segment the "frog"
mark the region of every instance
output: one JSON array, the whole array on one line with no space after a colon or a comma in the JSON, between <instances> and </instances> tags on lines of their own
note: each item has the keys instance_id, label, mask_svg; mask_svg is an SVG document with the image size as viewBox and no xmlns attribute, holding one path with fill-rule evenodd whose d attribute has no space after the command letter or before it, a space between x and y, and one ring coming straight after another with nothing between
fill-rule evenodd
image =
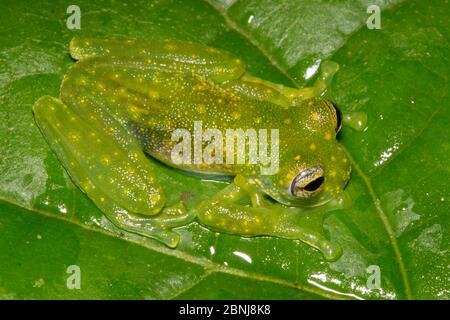
<instances>
[{"instance_id":1,"label":"frog","mask_svg":"<svg viewBox=\"0 0 450 320\"><path fill-rule=\"evenodd\" d=\"M34 119L42 134L73 181L93 202L112 224L125 231L158 240L170 248L176 248L181 238L175 229L195 221L211 230L243 237L268 236L302 241L321 252L326 260L335 261L342 253L340 246L330 241L326 237L299 224L296 216L301 212L320 212L340 207L344 190L350 178L351 166L349 157L337 138L343 118L335 105L323 97L339 67L335 62L323 61L316 80L311 87L296 88L262 79L251 74L242 58L225 50L194 42L175 40L126 40L74 37L69 44L70 55L76 61L62 80L59 97L43 96L33 104ZM232 128L264 130L277 128L277 171L262 175L262 167L255 163L185 162L174 161L173 150L178 143L172 139L174 130L181 127L191 131L198 120L205 127L221 130ZM155 166L149 157L181 172L204 174L210 178L226 176L233 180L226 187L188 210L182 201L171 206L166 205L166 195L155 172Z\"/></svg>"}]
</instances>

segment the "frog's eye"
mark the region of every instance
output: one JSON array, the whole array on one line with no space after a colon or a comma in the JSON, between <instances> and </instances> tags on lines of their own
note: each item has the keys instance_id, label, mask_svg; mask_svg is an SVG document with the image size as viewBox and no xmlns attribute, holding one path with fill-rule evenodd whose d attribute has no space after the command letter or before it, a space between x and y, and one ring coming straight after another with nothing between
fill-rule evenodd
<instances>
[{"instance_id":1,"label":"frog's eye","mask_svg":"<svg viewBox=\"0 0 450 320\"><path fill-rule=\"evenodd\" d=\"M295 177L291 183L289 190L291 194L296 197L304 198L308 198L314 195L320 188L324 181L324 173L323 169L321 165L317 165L303 171Z\"/></svg>"},{"instance_id":2,"label":"frog's eye","mask_svg":"<svg viewBox=\"0 0 450 320\"><path fill-rule=\"evenodd\" d=\"M331 113L333 120L335 128L336 133L338 133L340 130L342 126L342 115L340 111L334 104L327 100L325 100L325 104Z\"/></svg>"}]
</instances>

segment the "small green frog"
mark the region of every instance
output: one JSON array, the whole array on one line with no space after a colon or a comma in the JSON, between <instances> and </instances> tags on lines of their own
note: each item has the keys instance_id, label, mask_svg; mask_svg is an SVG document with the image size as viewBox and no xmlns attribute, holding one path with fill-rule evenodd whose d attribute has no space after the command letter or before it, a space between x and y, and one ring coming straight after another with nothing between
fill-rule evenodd
<instances>
[{"instance_id":1,"label":"small green frog","mask_svg":"<svg viewBox=\"0 0 450 320\"><path fill-rule=\"evenodd\" d=\"M187 224L194 219L211 229L247 237L264 235L300 240L320 250L329 261L340 256L340 248L321 235L298 225L292 206L306 211L322 210L335 206L349 178L351 164L335 137L341 125L339 113L332 103L321 98L338 66L332 62L322 62L321 73L313 87L296 89L262 80L247 73L244 61L225 51L190 42L174 41L127 41L81 38L74 38L70 44L70 55L77 60L63 80L59 99L48 96L41 97L33 106L36 123L77 186L81 188L113 224L127 231L160 240L169 247L177 247L179 236L172 228ZM183 128L191 132L198 121L206 128L222 131L229 129L278 130L276 145L272 146L277 152L277 170L263 175L260 164L252 162L231 163L219 160L218 153L237 156L228 150L209 150L213 161L174 161L173 152L179 141L174 141L173 134L176 129ZM208 174L234 176L233 182L216 195L188 211L182 203L169 207L165 205L165 192L160 186L152 164L147 155L177 169ZM208 141L201 141L201 145L206 152Z\"/></svg>"}]
</instances>

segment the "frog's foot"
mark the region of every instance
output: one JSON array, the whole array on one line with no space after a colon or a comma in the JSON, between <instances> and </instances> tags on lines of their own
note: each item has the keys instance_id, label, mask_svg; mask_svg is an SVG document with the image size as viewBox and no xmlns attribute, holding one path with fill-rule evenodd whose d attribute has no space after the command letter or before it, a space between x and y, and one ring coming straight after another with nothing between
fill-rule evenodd
<instances>
[{"instance_id":1,"label":"frog's foot","mask_svg":"<svg viewBox=\"0 0 450 320\"><path fill-rule=\"evenodd\" d=\"M187 211L183 203L179 201L179 203L171 207L164 208L161 213L155 216L154 220L158 222L162 226L166 228L174 228L180 226L185 225L191 222L195 219L195 214Z\"/></svg>"},{"instance_id":2,"label":"frog's foot","mask_svg":"<svg viewBox=\"0 0 450 320\"><path fill-rule=\"evenodd\" d=\"M166 228L167 227L158 223L155 218L142 217L130 213L125 209L117 207L108 210L104 207L99 207L104 212L106 216L116 227L129 232L141 235L145 237L155 239L163 243L170 248L174 248L178 245L180 238L179 234Z\"/></svg>"},{"instance_id":3,"label":"frog's foot","mask_svg":"<svg viewBox=\"0 0 450 320\"><path fill-rule=\"evenodd\" d=\"M200 223L218 231L247 237L268 235L283 238L299 240L321 251L327 261L331 261L336 260L341 254L341 248L337 245L332 243L319 233L309 230L298 225L298 211L283 206L279 204L269 204L263 199L263 195L256 191L253 186L245 182L243 177L237 176L234 183L222 190L211 199L204 201L194 210ZM252 203L251 207L238 204L235 203L244 196L249 196Z\"/></svg>"},{"instance_id":4,"label":"frog's foot","mask_svg":"<svg viewBox=\"0 0 450 320\"><path fill-rule=\"evenodd\" d=\"M294 88L264 80L246 73L237 81L233 81L223 84L223 86L236 90L245 95L251 98L264 101L268 101L286 108L293 105L295 106L298 101L306 100L315 97L321 96L329 86L334 75L338 71L339 67L337 63L329 61L324 61L321 66L321 71L316 81L312 87L300 88Z\"/></svg>"},{"instance_id":5,"label":"frog's foot","mask_svg":"<svg viewBox=\"0 0 450 320\"><path fill-rule=\"evenodd\" d=\"M367 126L367 113L362 111L356 111L358 112L349 113L345 113L343 116L343 123L353 129L357 131L364 131Z\"/></svg>"},{"instance_id":6,"label":"frog's foot","mask_svg":"<svg viewBox=\"0 0 450 320\"><path fill-rule=\"evenodd\" d=\"M337 63L330 61L324 61L321 65L321 69L320 73L313 86L304 88L296 89L287 88L287 89L283 91L286 97L287 97L293 101L292 105L296 105L296 101L301 101L320 96L324 94L324 93L330 85L334 75L339 70L339 66Z\"/></svg>"}]
</instances>

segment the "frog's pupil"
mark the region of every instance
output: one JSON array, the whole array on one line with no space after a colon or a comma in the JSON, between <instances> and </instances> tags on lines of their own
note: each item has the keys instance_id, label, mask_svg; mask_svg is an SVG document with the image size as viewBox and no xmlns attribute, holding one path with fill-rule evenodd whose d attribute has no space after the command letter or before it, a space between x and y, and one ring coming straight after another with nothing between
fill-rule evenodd
<instances>
[{"instance_id":1,"label":"frog's pupil","mask_svg":"<svg viewBox=\"0 0 450 320\"><path fill-rule=\"evenodd\" d=\"M318 178L307 184L304 188L304 190L311 192L315 191L320 188L324 180L324 177L318 177Z\"/></svg>"}]
</instances>

